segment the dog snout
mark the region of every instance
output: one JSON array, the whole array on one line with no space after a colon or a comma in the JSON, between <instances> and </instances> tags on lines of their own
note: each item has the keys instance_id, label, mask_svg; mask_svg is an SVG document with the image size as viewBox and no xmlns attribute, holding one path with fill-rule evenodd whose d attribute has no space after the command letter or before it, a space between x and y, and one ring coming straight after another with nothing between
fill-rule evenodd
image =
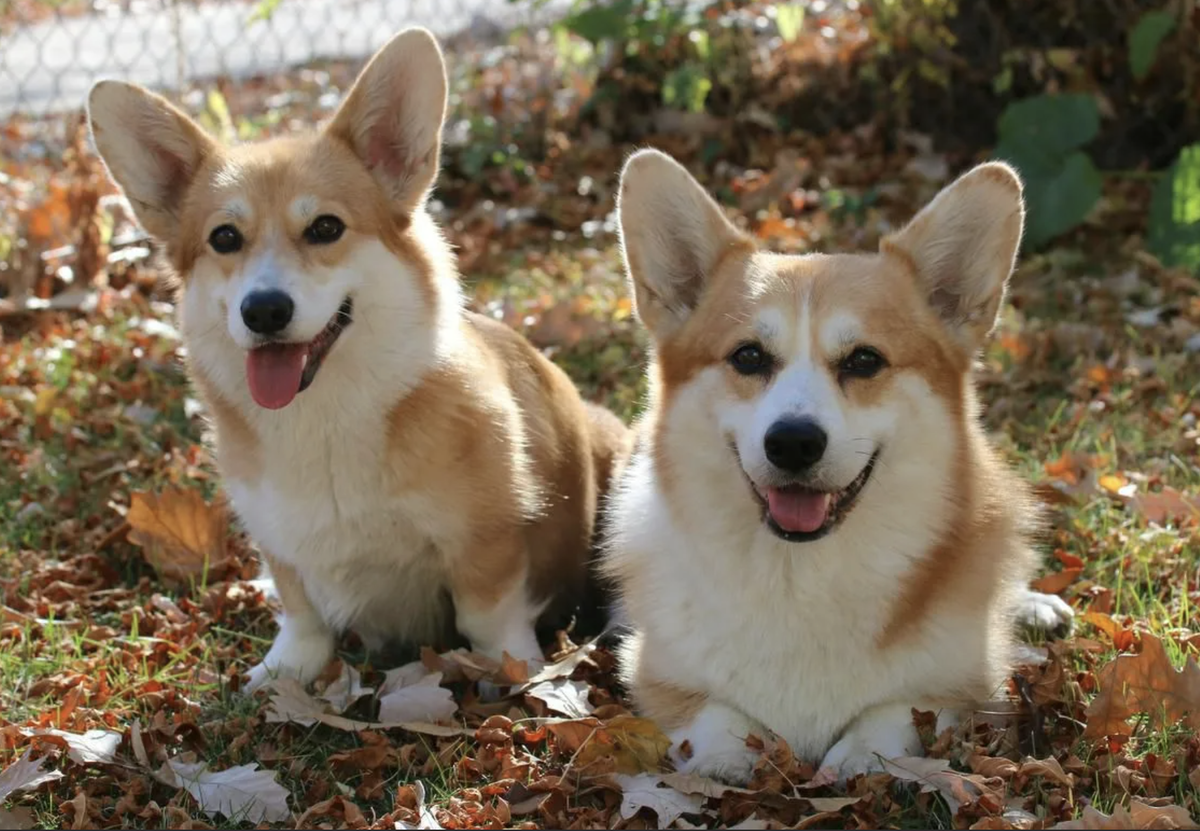
<instances>
[{"instance_id":1,"label":"dog snout","mask_svg":"<svg viewBox=\"0 0 1200 831\"><path fill-rule=\"evenodd\" d=\"M823 457L828 441L828 437L824 429L812 418L798 418L777 420L767 431L764 440L764 448L767 459L778 469L791 473L801 473L809 469Z\"/></svg>"},{"instance_id":2,"label":"dog snout","mask_svg":"<svg viewBox=\"0 0 1200 831\"><path fill-rule=\"evenodd\" d=\"M240 306L240 312L244 323L249 330L259 335L274 335L282 331L291 323L295 308L294 302L289 295L278 289L251 292L243 299Z\"/></svg>"}]
</instances>

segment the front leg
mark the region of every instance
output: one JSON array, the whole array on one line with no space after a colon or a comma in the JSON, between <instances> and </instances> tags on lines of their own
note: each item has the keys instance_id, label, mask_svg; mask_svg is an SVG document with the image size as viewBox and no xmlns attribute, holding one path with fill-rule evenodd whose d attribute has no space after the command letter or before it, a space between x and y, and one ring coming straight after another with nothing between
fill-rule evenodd
<instances>
[{"instance_id":1,"label":"front leg","mask_svg":"<svg viewBox=\"0 0 1200 831\"><path fill-rule=\"evenodd\" d=\"M540 604L533 603L529 596L526 578L528 562L523 538L518 529L507 529L496 538L484 539L451 557L448 571L450 588L455 608L457 629L470 643L473 650L499 660L506 652L515 659L540 663L545 659L535 633L535 622L541 611Z\"/></svg>"},{"instance_id":2,"label":"front leg","mask_svg":"<svg viewBox=\"0 0 1200 831\"><path fill-rule=\"evenodd\" d=\"M913 722L913 710L932 710L938 714L937 727L939 731L958 722L957 715L951 711L911 702L881 705L868 709L852 721L840 738L827 752L821 764L821 768L832 768L837 774L838 781L843 783L856 775L885 770L883 761L903 757L923 755L923 746Z\"/></svg>"},{"instance_id":3,"label":"front leg","mask_svg":"<svg viewBox=\"0 0 1200 831\"><path fill-rule=\"evenodd\" d=\"M291 677L305 685L315 679L334 657L335 637L322 619L306 593L298 572L292 567L264 553L277 594L284 611L280 618L280 630L263 661L252 668L242 689L247 694L253 693L274 677Z\"/></svg>"},{"instance_id":4,"label":"front leg","mask_svg":"<svg viewBox=\"0 0 1200 831\"><path fill-rule=\"evenodd\" d=\"M1039 592L1024 586L1015 598L1014 615L1018 625L1056 637L1065 637L1071 633L1073 627L1074 611L1071 606L1056 595Z\"/></svg>"}]
</instances>

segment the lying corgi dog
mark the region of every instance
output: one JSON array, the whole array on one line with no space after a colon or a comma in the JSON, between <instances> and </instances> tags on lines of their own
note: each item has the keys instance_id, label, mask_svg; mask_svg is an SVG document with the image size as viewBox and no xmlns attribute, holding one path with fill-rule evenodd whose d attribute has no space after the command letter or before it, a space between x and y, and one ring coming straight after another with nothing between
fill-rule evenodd
<instances>
[{"instance_id":1,"label":"lying corgi dog","mask_svg":"<svg viewBox=\"0 0 1200 831\"><path fill-rule=\"evenodd\" d=\"M220 146L169 102L136 86L105 80L91 90L88 107L95 145L147 231L161 242L180 281L179 306L188 370L214 421L217 463L236 512L262 550L283 608L280 631L264 660L250 671L249 690L278 673L309 682L328 664L337 632L352 628L370 647L393 641L430 643L457 633L484 654L536 660L542 656L534 625L560 599L569 599L585 586L598 499L626 440L626 429L612 413L584 404L568 377L515 332L489 319L465 312L453 254L424 206L437 174L448 83L441 50L430 32L413 27L398 34L373 57L332 119L320 131L233 147Z\"/></svg>"},{"instance_id":2,"label":"lying corgi dog","mask_svg":"<svg viewBox=\"0 0 1200 831\"><path fill-rule=\"evenodd\" d=\"M1030 525L1025 491L985 442L972 383L972 360L995 324L1023 230L1022 187L1013 170L1002 164L983 164L949 186L905 228L884 240L877 254L785 256L758 251L682 166L658 151L640 151L625 165L618 197L622 245L639 315L654 339L650 406L640 426L639 447L614 494L605 566L616 578L632 633L620 650L622 673L637 707L669 731L677 768L738 783L748 780L757 757L744 740L767 729L785 738L797 755L836 769L841 778L879 767L884 759L921 753L912 708L940 712L945 723L1003 689L1017 621L1052 627L1072 619L1069 605L1026 588L1035 560L1024 539Z\"/></svg>"}]
</instances>

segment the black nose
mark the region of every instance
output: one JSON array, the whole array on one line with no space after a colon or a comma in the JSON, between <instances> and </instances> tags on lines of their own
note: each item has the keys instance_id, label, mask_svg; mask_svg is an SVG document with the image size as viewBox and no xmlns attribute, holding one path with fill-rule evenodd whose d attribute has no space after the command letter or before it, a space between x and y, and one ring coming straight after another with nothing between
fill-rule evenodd
<instances>
[{"instance_id":1,"label":"black nose","mask_svg":"<svg viewBox=\"0 0 1200 831\"><path fill-rule=\"evenodd\" d=\"M275 289L249 293L240 304L240 311L245 325L253 332L264 335L276 334L285 329L291 321L294 313L294 302L285 292Z\"/></svg>"},{"instance_id":2,"label":"black nose","mask_svg":"<svg viewBox=\"0 0 1200 831\"><path fill-rule=\"evenodd\" d=\"M771 463L782 470L794 473L799 473L809 468L821 459L827 446L827 435L817 422L809 418L794 419L777 421L768 429L764 441L765 454Z\"/></svg>"}]
</instances>

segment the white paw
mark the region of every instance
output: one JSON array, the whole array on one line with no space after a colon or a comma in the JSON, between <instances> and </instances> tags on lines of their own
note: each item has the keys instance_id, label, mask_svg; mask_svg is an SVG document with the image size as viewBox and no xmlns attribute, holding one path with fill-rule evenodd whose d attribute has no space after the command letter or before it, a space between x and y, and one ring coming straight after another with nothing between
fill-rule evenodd
<instances>
[{"instance_id":1,"label":"white paw","mask_svg":"<svg viewBox=\"0 0 1200 831\"><path fill-rule=\"evenodd\" d=\"M862 737L855 734L849 734L837 742L826 754L821 763L820 768L831 768L836 774L838 783L842 784L858 775L884 771L883 759L888 757L882 755L879 750L873 747ZM898 757L906 754L895 754Z\"/></svg>"},{"instance_id":2,"label":"white paw","mask_svg":"<svg viewBox=\"0 0 1200 831\"><path fill-rule=\"evenodd\" d=\"M766 732L740 713L722 705L708 703L688 725L670 732L671 743L670 757L677 771L717 779L735 785L743 785L749 782L760 754L746 745L746 737L752 733L764 737Z\"/></svg>"},{"instance_id":3,"label":"white paw","mask_svg":"<svg viewBox=\"0 0 1200 831\"><path fill-rule=\"evenodd\" d=\"M1018 623L1023 626L1054 634L1069 635L1073 627L1074 612L1071 606L1056 595L1042 593L1027 589L1017 599L1015 614Z\"/></svg>"},{"instance_id":4,"label":"white paw","mask_svg":"<svg viewBox=\"0 0 1200 831\"><path fill-rule=\"evenodd\" d=\"M334 640L331 634L323 630L298 631L296 627L289 626L286 617L279 633L264 659L247 673L247 680L241 691L248 696L275 678L284 677L292 678L306 685L315 679L334 657Z\"/></svg>"}]
</instances>

